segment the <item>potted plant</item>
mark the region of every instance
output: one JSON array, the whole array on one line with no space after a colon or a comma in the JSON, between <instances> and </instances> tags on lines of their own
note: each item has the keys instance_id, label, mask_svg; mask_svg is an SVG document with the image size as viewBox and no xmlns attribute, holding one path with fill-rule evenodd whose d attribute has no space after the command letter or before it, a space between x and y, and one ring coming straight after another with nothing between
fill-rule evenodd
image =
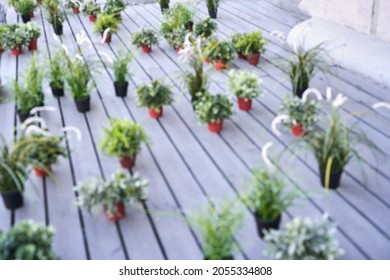
<instances>
[{"instance_id":1,"label":"potted plant","mask_svg":"<svg viewBox=\"0 0 390 280\"><path fill-rule=\"evenodd\" d=\"M233 60L234 56L235 50L231 42L229 41L220 41L222 42L215 40L211 41L208 47L208 57L209 57L211 61L213 61L215 69L218 71L224 71L227 67L228 64Z\"/></svg>"},{"instance_id":2,"label":"potted plant","mask_svg":"<svg viewBox=\"0 0 390 280\"><path fill-rule=\"evenodd\" d=\"M26 166L24 158L20 156L20 149L16 147L11 146L6 143L3 137L0 138L2 142L0 148L0 192L3 199L4 204L6 208L11 210L19 208L23 206L23 197L24 185L27 172Z\"/></svg>"},{"instance_id":3,"label":"potted plant","mask_svg":"<svg viewBox=\"0 0 390 280\"><path fill-rule=\"evenodd\" d=\"M141 47L143 53L150 53L152 50L152 45L154 45L158 44L158 38L156 30L144 28L139 31L134 33L132 36L132 44L133 44L137 47Z\"/></svg>"},{"instance_id":4,"label":"potted plant","mask_svg":"<svg viewBox=\"0 0 390 280\"><path fill-rule=\"evenodd\" d=\"M42 65L38 64L37 59L37 57L34 53L31 58L30 62L25 71L25 74L23 78L27 88L30 95L35 97L38 103L37 106L44 106L44 95L42 85L44 74Z\"/></svg>"},{"instance_id":5,"label":"potted plant","mask_svg":"<svg viewBox=\"0 0 390 280\"><path fill-rule=\"evenodd\" d=\"M286 97L283 101L280 108L280 112L288 116L283 122L286 127L291 130L292 134L297 137L303 136L312 131L319 120L320 109L320 105L317 101L307 99L305 102L296 96L292 97L293 98Z\"/></svg>"},{"instance_id":6,"label":"potted plant","mask_svg":"<svg viewBox=\"0 0 390 280\"><path fill-rule=\"evenodd\" d=\"M100 178L93 180L88 180L76 186L74 190L78 192L77 204L85 209L89 212L103 210L110 221L117 221L125 217L125 205L129 207L141 202L145 201L145 189L148 184L147 180L141 180L138 173L131 175L129 173L118 170L106 181L104 181Z\"/></svg>"},{"instance_id":7,"label":"potted plant","mask_svg":"<svg viewBox=\"0 0 390 280\"><path fill-rule=\"evenodd\" d=\"M120 97L124 97L127 96L128 82L127 78L128 79L130 75L129 68L128 70L128 65L131 61L133 57L133 56L132 52L126 55L122 53L121 53L114 59L113 64L113 66L115 78L114 85L116 96Z\"/></svg>"},{"instance_id":8,"label":"potted plant","mask_svg":"<svg viewBox=\"0 0 390 280\"><path fill-rule=\"evenodd\" d=\"M147 107L151 118L156 119L160 118L163 114L163 105L170 105L173 101L172 97L173 93L171 89L167 86L163 84L161 80L155 80L148 84L145 84L136 90L138 104L143 107Z\"/></svg>"},{"instance_id":9,"label":"potted plant","mask_svg":"<svg viewBox=\"0 0 390 280\"><path fill-rule=\"evenodd\" d=\"M34 11L36 7L36 4L34 0L18 0L16 3L16 7L18 11L21 15L24 24L30 21Z\"/></svg>"},{"instance_id":10,"label":"potted plant","mask_svg":"<svg viewBox=\"0 0 390 280\"><path fill-rule=\"evenodd\" d=\"M65 67L66 67L65 62L63 56L61 52L58 52L53 55L49 62L49 68L50 86L52 93L54 97L60 97L64 96L64 78L66 74Z\"/></svg>"},{"instance_id":11,"label":"potted plant","mask_svg":"<svg viewBox=\"0 0 390 280\"><path fill-rule=\"evenodd\" d=\"M313 221L312 219L308 218L297 217L287 224L284 229L278 231L274 230L267 232L264 238L267 243L267 247L265 251L265 255L272 259L279 260L333 260L343 255L344 254L344 250L340 248L335 236L336 228L328 219L327 215L324 215L320 221Z\"/></svg>"},{"instance_id":12,"label":"potted plant","mask_svg":"<svg viewBox=\"0 0 390 280\"><path fill-rule=\"evenodd\" d=\"M194 215L192 221L198 229L203 242L204 260L233 260L234 258L233 254L236 249L236 245L234 242L234 235L241 226L243 218L243 214L239 206L229 201L225 201L221 206L216 208L210 205L205 210Z\"/></svg>"},{"instance_id":13,"label":"potted plant","mask_svg":"<svg viewBox=\"0 0 390 280\"><path fill-rule=\"evenodd\" d=\"M73 13L75 14L79 14L81 5L83 1L81 0L67 0L65 1L65 5L67 8L71 8Z\"/></svg>"},{"instance_id":14,"label":"potted plant","mask_svg":"<svg viewBox=\"0 0 390 280\"><path fill-rule=\"evenodd\" d=\"M213 35L217 28L217 24L210 18L207 18L195 24L194 29L194 34L199 37L206 39L210 38Z\"/></svg>"},{"instance_id":15,"label":"potted plant","mask_svg":"<svg viewBox=\"0 0 390 280\"><path fill-rule=\"evenodd\" d=\"M158 0L159 4L160 4L161 12L163 13L167 10L169 9L169 4L170 0Z\"/></svg>"},{"instance_id":16,"label":"potted plant","mask_svg":"<svg viewBox=\"0 0 390 280\"><path fill-rule=\"evenodd\" d=\"M126 2L123 0L107 0L103 10L105 14L108 14L113 15L119 22L121 19L121 12L125 10L126 6Z\"/></svg>"},{"instance_id":17,"label":"potted plant","mask_svg":"<svg viewBox=\"0 0 390 280\"><path fill-rule=\"evenodd\" d=\"M96 23L97 15L101 12L101 8L100 5L93 0L89 0L88 2L83 5L82 10L83 14L87 16L88 16L90 22L94 23L95 21Z\"/></svg>"},{"instance_id":18,"label":"potted plant","mask_svg":"<svg viewBox=\"0 0 390 280\"><path fill-rule=\"evenodd\" d=\"M249 189L244 196L244 201L247 206L253 209L255 221L257 226L258 234L260 238L264 238L264 231L271 229L278 229L281 220L282 214L288 207L292 205L295 198L297 197L295 193L285 191L285 183L277 173L266 170L254 169L253 172L253 179L249 185Z\"/></svg>"},{"instance_id":19,"label":"potted plant","mask_svg":"<svg viewBox=\"0 0 390 280\"><path fill-rule=\"evenodd\" d=\"M104 129L105 136L103 138L100 145L102 152L109 156L114 156L119 157L121 166L127 169L134 167L137 153L141 150L141 145L148 142L148 138L144 130L141 125L126 119L111 119L111 127Z\"/></svg>"},{"instance_id":20,"label":"potted plant","mask_svg":"<svg viewBox=\"0 0 390 280\"><path fill-rule=\"evenodd\" d=\"M11 52L13 56L18 56L22 54L22 50L23 46L27 43L27 38L25 30L20 24L14 24L10 26L8 31L5 35L4 42L7 49L11 49Z\"/></svg>"},{"instance_id":21,"label":"potted plant","mask_svg":"<svg viewBox=\"0 0 390 280\"><path fill-rule=\"evenodd\" d=\"M252 99L257 98L262 93L261 88L262 80L258 78L256 74L246 71L236 71L232 70L229 74L229 88L232 93L238 98L238 103L239 109L245 111L249 111L252 107Z\"/></svg>"},{"instance_id":22,"label":"potted plant","mask_svg":"<svg viewBox=\"0 0 390 280\"><path fill-rule=\"evenodd\" d=\"M112 34L116 31L119 25L119 21L115 16L114 14L101 14L96 21L93 26L94 30L98 32L102 37L105 43L109 44L111 41Z\"/></svg>"},{"instance_id":23,"label":"potted plant","mask_svg":"<svg viewBox=\"0 0 390 280\"><path fill-rule=\"evenodd\" d=\"M223 120L230 117L233 113L233 105L230 101L228 97L220 94L215 95L211 95L207 93L203 97L199 99L195 106L195 110L199 120L202 123L208 123L208 130L213 133L218 133L222 130L223 126Z\"/></svg>"},{"instance_id":24,"label":"potted plant","mask_svg":"<svg viewBox=\"0 0 390 280\"><path fill-rule=\"evenodd\" d=\"M205 0L206 4L209 14L210 18L216 19L217 17L217 13L220 2L220 0Z\"/></svg>"},{"instance_id":25,"label":"potted plant","mask_svg":"<svg viewBox=\"0 0 390 280\"><path fill-rule=\"evenodd\" d=\"M245 33L241 36L239 38L235 45L236 49L240 51L243 56L247 59L249 64L252 65L256 65L258 64L260 60L260 56L265 50L264 46L268 43L267 42L262 36L262 33L259 31L255 32L251 32Z\"/></svg>"},{"instance_id":26,"label":"potted plant","mask_svg":"<svg viewBox=\"0 0 390 280\"><path fill-rule=\"evenodd\" d=\"M174 25L174 29L179 27L184 26L187 31L192 32L193 26L193 21L195 13L195 12L188 4L184 3L176 2L165 14L165 16L166 20L172 22Z\"/></svg>"},{"instance_id":27,"label":"potted plant","mask_svg":"<svg viewBox=\"0 0 390 280\"><path fill-rule=\"evenodd\" d=\"M292 57L288 60L287 67L288 74L290 78L292 86L293 95L297 96L301 98L303 94L309 87L311 78L314 76L317 71L323 72L327 72L325 64L321 57L322 51L323 51L322 44L316 46L307 50L304 49L303 46L298 46L293 52Z\"/></svg>"},{"instance_id":28,"label":"potted plant","mask_svg":"<svg viewBox=\"0 0 390 280\"><path fill-rule=\"evenodd\" d=\"M245 50L245 45L238 43L241 42L242 38L244 35L240 33L236 33L231 36L231 41L235 50L237 54L240 59L246 59L246 56L243 54Z\"/></svg>"},{"instance_id":29,"label":"potted plant","mask_svg":"<svg viewBox=\"0 0 390 280\"><path fill-rule=\"evenodd\" d=\"M1 26L0 24L0 54L1 54L7 49L6 40L7 42L6 36L8 35L6 35L9 31L10 26L6 24L2 24Z\"/></svg>"},{"instance_id":30,"label":"potted plant","mask_svg":"<svg viewBox=\"0 0 390 280\"><path fill-rule=\"evenodd\" d=\"M41 30L39 26L36 23L32 22L28 22L24 27L26 31L27 40L28 44L28 48L30 51L34 51L37 50L38 47L37 42L38 44L38 39L41 34Z\"/></svg>"},{"instance_id":31,"label":"potted plant","mask_svg":"<svg viewBox=\"0 0 390 280\"><path fill-rule=\"evenodd\" d=\"M13 90L15 95L16 107L17 112L20 122L24 122L27 118L31 117L30 111L34 108L39 106L39 102L36 98L35 96L30 95L26 87L15 80L14 84L13 85Z\"/></svg>"},{"instance_id":32,"label":"potted plant","mask_svg":"<svg viewBox=\"0 0 390 280\"><path fill-rule=\"evenodd\" d=\"M53 27L54 33L57 35L62 35L63 33L63 23L65 19L65 16L63 12L61 11L56 11L58 12L53 12L49 14L49 21L50 23Z\"/></svg>"},{"instance_id":33,"label":"potted plant","mask_svg":"<svg viewBox=\"0 0 390 280\"><path fill-rule=\"evenodd\" d=\"M55 260L57 257L51 246L54 231L53 227L36 223L31 220L23 220L15 225L6 233L0 232L0 258L4 260Z\"/></svg>"},{"instance_id":34,"label":"potted plant","mask_svg":"<svg viewBox=\"0 0 390 280\"><path fill-rule=\"evenodd\" d=\"M67 68L65 79L72 95L76 105L77 111L81 113L87 113L90 109L90 97L93 85L92 84L92 77L88 66L88 62L76 56L72 58L65 56Z\"/></svg>"}]
</instances>

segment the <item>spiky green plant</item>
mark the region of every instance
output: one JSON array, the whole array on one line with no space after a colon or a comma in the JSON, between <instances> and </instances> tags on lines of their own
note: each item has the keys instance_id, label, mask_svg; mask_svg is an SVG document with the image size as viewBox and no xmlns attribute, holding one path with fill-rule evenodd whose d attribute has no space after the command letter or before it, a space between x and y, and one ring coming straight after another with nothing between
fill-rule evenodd
<instances>
[{"instance_id":1,"label":"spiky green plant","mask_svg":"<svg viewBox=\"0 0 390 280\"><path fill-rule=\"evenodd\" d=\"M205 0L206 5L208 9L209 14L211 18L216 19L217 17L218 8L220 4L221 0Z\"/></svg>"}]
</instances>

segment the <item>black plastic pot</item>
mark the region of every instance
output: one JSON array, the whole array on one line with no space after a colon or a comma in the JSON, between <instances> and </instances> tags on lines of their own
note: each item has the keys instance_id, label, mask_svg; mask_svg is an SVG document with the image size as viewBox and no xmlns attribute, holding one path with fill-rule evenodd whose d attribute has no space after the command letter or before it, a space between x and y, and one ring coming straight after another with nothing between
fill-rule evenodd
<instances>
[{"instance_id":1,"label":"black plastic pot","mask_svg":"<svg viewBox=\"0 0 390 280\"><path fill-rule=\"evenodd\" d=\"M57 25L53 25L53 29L55 34L58 35L62 35L63 33L63 27L62 25L58 25L57 27Z\"/></svg>"},{"instance_id":2,"label":"black plastic pot","mask_svg":"<svg viewBox=\"0 0 390 280\"><path fill-rule=\"evenodd\" d=\"M208 9L210 10L208 10L210 18L215 19L217 18L217 10Z\"/></svg>"},{"instance_id":3,"label":"black plastic pot","mask_svg":"<svg viewBox=\"0 0 390 280\"><path fill-rule=\"evenodd\" d=\"M161 12L163 13L167 10L169 9L169 4L165 5L160 4Z\"/></svg>"},{"instance_id":4,"label":"black plastic pot","mask_svg":"<svg viewBox=\"0 0 390 280\"><path fill-rule=\"evenodd\" d=\"M21 15L23 23L26 23L30 21L31 19L31 15Z\"/></svg>"},{"instance_id":5,"label":"black plastic pot","mask_svg":"<svg viewBox=\"0 0 390 280\"><path fill-rule=\"evenodd\" d=\"M341 178L343 171L343 170L336 172L332 172L330 173L329 184L328 188L331 189L337 189L340 185ZM320 177L321 183L324 188L326 188L325 183L325 176L326 172L322 170L320 170Z\"/></svg>"},{"instance_id":6,"label":"black plastic pot","mask_svg":"<svg viewBox=\"0 0 390 280\"><path fill-rule=\"evenodd\" d=\"M21 112L18 108L17 112L20 122L22 123L27 119L33 116L29 113L25 113Z\"/></svg>"},{"instance_id":7,"label":"black plastic pot","mask_svg":"<svg viewBox=\"0 0 390 280\"><path fill-rule=\"evenodd\" d=\"M185 26L188 31L191 32L193 31L193 28L194 22L191 21L187 23L186 22Z\"/></svg>"},{"instance_id":8,"label":"black plastic pot","mask_svg":"<svg viewBox=\"0 0 390 280\"><path fill-rule=\"evenodd\" d=\"M270 221L265 221L255 216L255 219L257 227L259 237L262 239L264 238L264 230L277 229L279 229L279 227L281 219L281 214L277 219Z\"/></svg>"},{"instance_id":9,"label":"black plastic pot","mask_svg":"<svg viewBox=\"0 0 390 280\"><path fill-rule=\"evenodd\" d=\"M62 88L58 88L51 85L53 84L50 84L50 85L52 92L53 96L56 97L60 97L64 96L64 89L62 85Z\"/></svg>"},{"instance_id":10,"label":"black plastic pot","mask_svg":"<svg viewBox=\"0 0 390 280\"><path fill-rule=\"evenodd\" d=\"M128 82L122 83L124 84L119 84L118 82L114 82L115 92L117 97L125 97L127 96Z\"/></svg>"},{"instance_id":11,"label":"black plastic pot","mask_svg":"<svg viewBox=\"0 0 390 280\"><path fill-rule=\"evenodd\" d=\"M234 260L234 257L230 255L231 256L227 256L220 259L222 260ZM206 256L205 255L204 260L211 260Z\"/></svg>"},{"instance_id":12,"label":"black plastic pot","mask_svg":"<svg viewBox=\"0 0 390 280\"><path fill-rule=\"evenodd\" d=\"M23 198L22 194L18 191L14 191L16 192L1 192L1 195L2 197L6 208L11 210L19 208L23 206Z\"/></svg>"},{"instance_id":13,"label":"black plastic pot","mask_svg":"<svg viewBox=\"0 0 390 280\"><path fill-rule=\"evenodd\" d=\"M308 89L309 85L308 84L304 84L302 85L297 87L295 92L293 94L300 98L302 98L303 93ZM298 85L300 84L299 82Z\"/></svg>"},{"instance_id":14,"label":"black plastic pot","mask_svg":"<svg viewBox=\"0 0 390 280\"><path fill-rule=\"evenodd\" d=\"M77 109L78 112L83 113L88 112L90 109L90 97L88 96L87 98L79 100L75 100L75 102Z\"/></svg>"}]
</instances>

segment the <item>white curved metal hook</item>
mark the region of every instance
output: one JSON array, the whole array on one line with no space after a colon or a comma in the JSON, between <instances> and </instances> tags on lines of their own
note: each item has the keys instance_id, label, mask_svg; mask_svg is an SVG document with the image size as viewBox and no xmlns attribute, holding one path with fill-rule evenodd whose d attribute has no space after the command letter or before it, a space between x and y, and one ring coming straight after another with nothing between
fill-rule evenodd
<instances>
[{"instance_id":1,"label":"white curved metal hook","mask_svg":"<svg viewBox=\"0 0 390 280\"><path fill-rule=\"evenodd\" d=\"M30 111L30 114L36 114L37 112L44 111L50 111L55 112L56 110L56 108L52 106L43 106L39 107L36 107Z\"/></svg>"},{"instance_id":2,"label":"white curved metal hook","mask_svg":"<svg viewBox=\"0 0 390 280\"><path fill-rule=\"evenodd\" d=\"M78 141L81 141L82 139L82 134L80 130L80 129L77 128L72 126L67 126L62 129L63 132L74 132L76 135Z\"/></svg>"},{"instance_id":3,"label":"white curved metal hook","mask_svg":"<svg viewBox=\"0 0 390 280\"><path fill-rule=\"evenodd\" d=\"M274 167L270 160L268 156L268 152L269 148L273 146L274 144L273 142L269 142L265 144L262 149L262 156L263 160L268 168L272 168Z\"/></svg>"},{"instance_id":4,"label":"white curved metal hook","mask_svg":"<svg viewBox=\"0 0 390 280\"><path fill-rule=\"evenodd\" d=\"M376 104L372 105L372 108L376 110L381 108L385 108L389 110L390 110L390 103L386 102L377 102L379 103L374 103Z\"/></svg>"},{"instance_id":5,"label":"white curved metal hook","mask_svg":"<svg viewBox=\"0 0 390 280\"><path fill-rule=\"evenodd\" d=\"M21 130L23 131L31 124L36 123L40 124L43 129L47 128L46 121L42 118L37 116L33 116L25 120L20 126Z\"/></svg>"},{"instance_id":6,"label":"white curved metal hook","mask_svg":"<svg viewBox=\"0 0 390 280\"><path fill-rule=\"evenodd\" d=\"M323 99L321 93L318 89L314 88L309 88L305 90L302 96L302 102L306 102L307 98L309 94L314 94L319 101L323 101L321 100Z\"/></svg>"},{"instance_id":7,"label":"white curved metal hook","mask_svg":"<svg viewBox=\"0 0 390 280\"><path fill-rule=\"evenodd\" d=\"M283 121L285 121L289 119L289 116L287 115L278 115L277 118L276 116L272 122L271 126L273 133L279 137L281 136L281 132L278 130L277 125Z\"/></svg>"},{"instance_id":8,"label":"white curved metal hook","mask_svg":"<svg viewBox=\"0 0 390 280\"><path fill-rule=\"evenodd\" d=\"M47 131L35 125L31 125L27 127L24 131L25 135L29 136L30 135L35 132L35 133L42 134L44 136L49 137L50 135L51 134Z\"/></svg>"}]
</instances>

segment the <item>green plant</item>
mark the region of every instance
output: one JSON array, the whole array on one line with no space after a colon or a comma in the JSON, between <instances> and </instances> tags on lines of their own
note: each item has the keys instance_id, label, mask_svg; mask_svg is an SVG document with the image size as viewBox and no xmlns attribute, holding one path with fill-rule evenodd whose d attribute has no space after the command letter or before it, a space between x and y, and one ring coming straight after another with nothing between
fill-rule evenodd
<instances>
[{"instance_id":1,"label":"green plant","mask_svg":"<svg viewBox=\"0 0 390 280\"><path fill-rule=\"evenodd\" d=\"M122 84L126 83L128 78L131 76L129 71L128 69L128 65L131 61L133 59L133 55L132 53L126 54L122 53L118 53L120 54L115 58L113 62L113 66L115 78L115 82Z\"/></svg>"},{"instance_id":2,"label":"green plant","mask_svg":"<svg viewBox=\"0 0 390 280\"><path fill-rule=\"evenodd\" d=\"M208 57L213 61L218 60L225 61L223 62L228 63L233 60L234 56L235 50L231 42L229 41L222 41L222 42L215 40L214 40L210 42L208 47L207 48Z\"/></svg>"},{"instance_id":3,"label":"green plant","mask_svg":"<svg viewBox=\"0 0 390 280\"><path fill-rule=\"evenodd\" d=\"M293 98L288 97L284 98L280 108L280 112L287 115L288 119L284 120L283 123L286 127L290 128L294 125L301 124L305 131L312 131L319 120L320 108L321 108L319 102L307 99L304 103L299 97L294 96Z\"/></svg>"},{"instance_id":4,"label":"green plant","mask_svg":"<svg viewBox=\"0 0 390 280\"><path fill-rule=\"evenodd\" d=\"M202 123L215 123L219 121L230 117L233 113L233 105L229 99L229 98L221 94L213 95L206 93L199 100L195 105L195 110L199 120Z\"/></svg>"},{"instance_id":5,"label":"green plant","mask_svg":"<svg viewBox=\"0 0 390 280\"><path fill-rule=\"evenodd\" d=\"M120 21L116 18L114 14L101 14L97 19L93 26L94 30L99 33L102 34L108 29L109 29L108 34L113 34L118 28Z\"/></svg>"},{"instance_id":6,"label":"green plant","mask_svg":"<svg viewBox=\"0 0 390 280\"><path fill-rule=\"evenodd\" d=\"M83 0L65 0L65 7L70 8L74 8L79 9L81 5L82 3L83 5Z\"/></svg>"},{"instance_id":7,"label":"green plant","mask_svg":"<svg viewBox=\"0 0 390 280\"><path fill-rule=\"evenodd\" d=\"M186 35L187 35L187 31L185 27L181 26L181 27L176 28L173 30L172 31L170 30L165 33L164 32L166 31L162 31L162 34L163 36L167 41L170 46L174 48L178 47L182 47L184 43Z\"/></svg>"},{"instance_id":8,"label":"green plant","mask_svg":"<svg viewBox=\"0 0 390 280\"><path fill-rule=\"evenodd\" d=\"M184 3L176 2L165 14L165 19L173 23L175 28L182 26L186 26L190 23L194 21L193 20L195 13L194 9L193 9Z\"/></svg>"},{"instance_id":9,"label":"green plant","mask_svg":"<svg viewBox=\"0 0 390 280\"><path fill-rule=\"evenodd\" d=\"M15 6L21 15L25 16L29 16L35 10L36 6L36 5L35 1L31 0L17 0L16 2L16 6Z\"/></svg>"},{"instance_id":10,"label":"green plant","mask_svg":"<svg viewBox=\"0 0 390 280\"><path fill-rule=\"evenodd\" d=\"M258 76L252 72L246 71L240 70L242 71L237 71L231 70L229 73L229 88L231 92L235 95L240 98L248 99L252 99L258 97L262 93L261 88L262 80L258 78Z\"/></svg>"},{"instance_id":11,"label":"green plant","mask_svg":"<svg viewBox=\"0 0 390 280\"><path fill-rule=\"evenodd\" d=\"M264 254L272 259L283 260L333 260L345 253L340 247L335 237L336 229L334 225L330 223L326 215L324 215L321 220L316 222L308 218L303 218L299 217L295 218L289 223L285 225L285 229L281 230L271 230L265 234L265 239L267 242L267 248Z\"/></svg>"},{"instance_id":12,"label":"green plant","mask_svg":"<svg viewBox=\"0 0 390 280\"><path fill-rule=\"evenodd\" d=\"M248 191L244 195L244 201L247 206L253 209L255 216L265 221L275 221L287 208L293 204L294 200L297 196L295 192L286 192L285 182L283 180L277 173L266 170L254 169L253 172L253 178L249 185Z\"/></svg>"},{"instance_id":13,"label":"green plant","mask_svg":"<svg viewBox=\"0 0 390 280\"><path fill-rule=\"evenodd\" d=\"M268 43L267 42L263 37L261 31L256 31L258 32L249 32L245 33L242 35L235 38L237 41L235 42L235 46L236 50L240 50L240 52L244 55L259 53L261 53L265 51L265 50L264 46Z\"/></svg>"},{"instance_id":14,"label":"green plant","mask_svg":"<svg viewBox=\"0 0 390 280\"><path fill-rule=\"evenodd\" d=\"M22 113L27 114L34 108L40 105L40 101L38 100L37 100L36 96L29 94L28 90L25 86L20 84L19 82L15 80L13 84L13 89L15 96L17 110Z\"/></svg>"},{"instance_id":15,"label":"green plant","mask_svg":"<svg viewBox=\"0 0 390 280\"><path fill-rule=\"evenodd\" d=\"M143 45L145 45L150 46L155 45L158 43L158 39L157 32L154 30L152 29L144 28L139 31L134 33L132 36L132 44L133 44L138 47L140 47Z\"/></svg>"},{"instance_id":16,"label":"green plant","mask_svg":"<svg viewBox=\"0 0 390 280\"><path fill-rule=\"evenodd\" d=\"M2 24L1 26L0 24L0 50L5 50L7 49L6 40L7 40L6 37L8 35L5 35L9 32L10 26L6 24Z\"/></svg>"},{"instance_id":17,"label":"green plant","mask_svg":"<svg viewBox=\"0 0 390 280\"><path fill-rule=\"evenodd\" d=\"M220 2L220 0L205 0L207 8L208 8L209 13L210 17L215 18L217 17L217 13Z\"/></svg>"},{"instance_id":18,"label":"green plant","mask_svg":"<svg viewBox=\"0 0 390 280\"><path fill-rule=\"evenodd\" d=\"M65 67L66 67L64 59L63 54L62 52L58 52L54 54L50 60L49 64L49 68L50 86L57 89L63 89L64 87L64 78L66 74Z\"/></svg>"},{"instance_id":19,"label":"green plant","mask_svg":"<svg viewBox=\"0 0 390 280\"><path fill-rule=\"evenodd\" d=\"M136 123L126 119L111 119L111 127L104 129L105 136L103 138L100 145L100 148L105 155L121 157L124 156L134 157L141 149L141 145L148 142L148 138L144 130L140 124Z\"/></svg>"},{"instance_id":20,"label":"green plant","mask_svg":"<svg viewBox=\"0 0 390 280\"><path fill-rule=\"evenodd\" d=\"M58 0L44 0L43 3L43 7L48 11L50 15L53 14L57 13L61 11L60 8L61 2Z\"/></svg>"},{"instance_id":21,"label":"green plant","mask_svg":"<svg viewBox=\"0 0 390 280\"><path fill-rule=\"evenodd\" d=\"M241 42L244 35L240 33L236 33L232 35L230 39L231 39L232 44L236 52L239 53L243 54L244 51L246 46L239 44L240 40Z\"/></svg>"},{"instance_id":22,"label":"green plant","mask_svg":"<svg viewBox=\"0 0 390 280\"><path fill-rule=\"evenodd\" d=\"M50 25L51 23L53 27L56 28L62 27L62 25L65 19L65 14L61 11L56 11L58 12L53 12L49 14L49 19Z\"/></svg>"},{"instance_id":23,"label":"green plant","mask_svg":"<svg viewBox=\"0 0 390 280\"><path fill-rule=\"evenodd\" d=\"M0 259L5 260L52 260L57 259L56 254L52 251L51 246L54 230L51 226L46 226L35 223L31 220L21 221L13 227L6 233L0 232Z\"/></svg>"},{"instance_id":24,"label":"green plant","mask_svg":"<svg viewBox=\"0 0 390 280\"><path fill-rule=\"evenodd\" d=\"M82 10L83 14L87 16L92 15L96 15L100 14L101 10L101 9L100 5L93 0L90 0L84 4Z\"/></svg>"},{"instance_id":25,"label":"green plant","mask_svg":"<svg viewBox=\"0 0 390 280\"><path fill-rule=\"evenodd\" d=\"M41 34L41 30L39 26L34 22L27 22L24 26L26 33L26 38L29 42L35 39L38 39Z\"/></svg>"},{"instance_id":26,"label":"green plant","mask_svg":"<svg viewBox=\"0 0 390 280\"><path fill-rule=\"evenodd\" d=\"M173 101L172 97L173 93L169 86L164 85L161 80L155 80L148 84L145 84L136 90L137 96L137 101L140 106L149 108L158 111L162 106L171 104Z\"/></svg>"},{"instance_id":27,"label":"green plant","mask_svg":"<svg viewBox=\"0 0 390 280\"><path fill-rule=\"evenodd\" d=\"M25 74L23 78L25 82L29 95L34 96L39 103L36 105L41 106L42 106L44 102L44 95L42 87L43 77L44 79L44 74L42 65L38 64L37 59L37 57L34 53L27 68Z\"/></svg>"},{"instance_id":28,"label":"green plant","mask_svg":"<svg viewBox=\"0 0 390 280\"><path fill-rule=\"evenodd\" d=\"M123 171L119 170L112 174L109 180L105 181L99 178L94 180L88 180L76 186L74 190L78 192L77 204L90 212L104 209L108 213L113 215L116 211L118 203L124 203L131 206L146 199L145 194L145 189L148 184L147 180L141 180L138 173L132 175Z\"/></svg>"},{"instance_id":29,"label":"green plant","mask_svg":"<svg viewBox=\"0 0 390 280\"><path fill-rule=\"evenodd\" d=\"M9 26L8 32L6 32L3 41L4 39L4 46L7 48L11 49L15 49L20 48L28 43L29 43L27 38L28 38L26 30L21 24L14 24Z\"/></svg>"},{"instance_id":30,"label":"green plant","mask_svg":"<svg viewBox=\"0 0 390 280\"><path fill-rule=\"evenodd\" d=\"M205 259L212 260L224 260L233 258L233 254L236 248L234 241L234 235L241 225L242 224L243 214L238 205L229 201L225 201L224 204L217 208L217 209L209 205L206 210L196 214L193 218L193 222L198 229L203 240Z\"/></svg>"},{"instance_id":31,"label":"green plant","mask_svg":"<svg viewBox=\"0 0 390 280\"><path fill-rule=\"evenodd\" d=\"M118 19L122 18L121 17L120 14L126 7L126 2L123 0L107 0L105 5L104 8L104 13L107 14L113 15Z\"/></svg>"},{"instance_id":32,"label":"green plant","mask_svg":"<svg viewBox=\"0 0 390 280\"><path fill-rule=\"evenodd\" d=\"M204 37L202 38L207 38L211 37L216 30L217 29L217 25L211 18L207 18L207 19L201 21L194 25L194 34L197 36Z\"/></svg>"},{"instance_id":33,"label":"green plant","mask_svg":"<svg viewBox=\"0 0 390 280\"><path fill-rule=\"evenodd\" d=\"M158 0L159 3L162 11L164 11L170 8L169 7L170 0Z\"/></svg>"}]
</instances>

